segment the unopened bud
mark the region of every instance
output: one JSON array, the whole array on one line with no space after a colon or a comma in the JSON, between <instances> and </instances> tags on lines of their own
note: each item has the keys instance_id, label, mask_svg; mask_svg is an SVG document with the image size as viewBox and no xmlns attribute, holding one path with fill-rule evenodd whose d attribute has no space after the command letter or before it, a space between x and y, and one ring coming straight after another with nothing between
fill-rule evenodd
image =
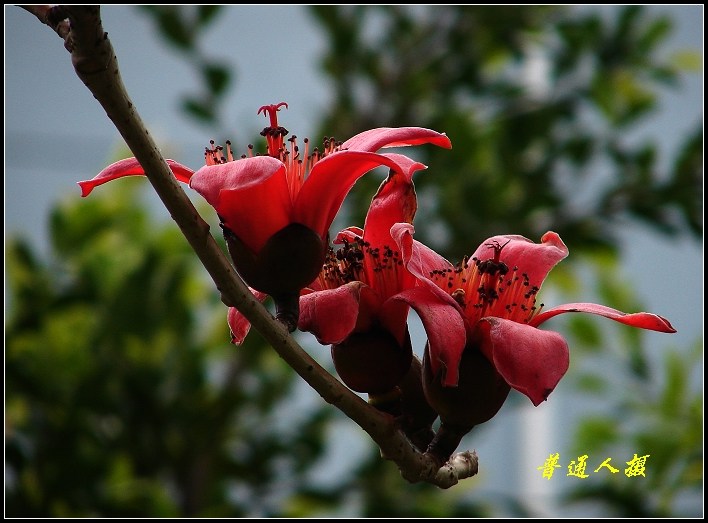
<instances>
[{"instance_id":1,"label":"unopened bud","mask_svg":"<svg viewBox=\"0 0 708 523\"><path fill-rule=\"evenodd\" d=\"M412 351L408 335L402 347L390 332L382 329L375 329L370 331L352 334L341 343L332 345L331 352L334 364L338 374L344 383L354 391L372 394L382 394L390 392L396 387L411 366Z\"/></svg>"}]
</instances>

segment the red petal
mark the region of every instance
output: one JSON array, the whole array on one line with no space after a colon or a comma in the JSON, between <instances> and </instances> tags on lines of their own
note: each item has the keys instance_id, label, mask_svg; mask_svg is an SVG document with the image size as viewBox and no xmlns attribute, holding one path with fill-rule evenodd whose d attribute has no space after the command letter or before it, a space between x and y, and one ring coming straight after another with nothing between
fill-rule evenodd
<instances>
[{"instance_id":1,"label":"red petal","mask_svg":"<svg viewBox=\"0 0 708 523\"><path fill-rule=\"evenodd\" d=\"M408 270L417 277L422 284L431 284L437 287L430 279L430 273L434 270L439 270L452 269L453 265L446 259L433 250L423 244L413 239L414 227L407 223L396 223L391 229L391 235L398 246L401 252L403 260Z\"/></svg>"},{"instance_id":2,"label":"red petal","mask_svg":"<svg viewBox=\"0 0 708 523\"><path fill-rule=\"evenodd\" d=\"M277 159L269 156L258 156L233 161L222 164L204 166L194 173L189 185L198 192L214 207L218 203L220 192L225 189L244 189L254 186L258 186L267 181L282 169L284 170L284 164Z\"/></svg>"},{"instance_id":3,"label":"red petal","mask_svg":"<svg viewBox=\"0 0 708 523\"><path fill-rule=\"evenodd\" d=\"M448 137L443 133L419 127L402 127L400 128L379 128L368 130L354 136L342 144L342 149L374 152L385 147L394 147L409 146L429 143L446 148L451 148L451 143Z\"/></svg>"},{"instance_id":4,"label":"red petal","mask_svg":"<svg viewBox=\"0 0 708 523\"><path fill-rule=\"evenodd\" d=\"M412 177L416 171L427 169L426 165L402 154L392 153L379 153L383 156L395 162L396 166L395 170L405 176L405 181L412 184Z\"/></svg>"},{"instance_id":5,"label":"red petal","mask_svg":"<svg viewBox=\"0 0 708 523\"><path fill-rule=\"evenodd\" d=\"M503 247L501 251L500 260L510 268L519 267L519 273L527 273L530 285L540 287L550 271L554 266L568 255L568 249L558 235L553 232L546 232L542 238L542 244L537 244L522 236L516 235L500 235L489 238L478 247L473 256L481 260L493 259L494 251L489 245L496 243Z\"/></svg>"},{"instance_id":6,"label":"red petal","mask_svg":"<svg viewBox=\"0 0 708 523\"><path fill-rule=\"evenodd\" d=\"M394 241L391 236L391 227L397 223L412 223L417 207L417 200L412 179L413 173L427 167L422 164L402 155L385 155L394 161L399 168L390 172L386 180L382 182L370 205L366 218L364 228L364 240L374 246L382 247L384 246L393 247Z\"/></svg>"},{"instance_id":7,"label":"red petal","mask_svg":"<svg viewBox=\"0 0 708 523\"><path fill-rule=\"evenodd\" d=\"M528 325L498 318L483 318L477 325L482 342L480 346L481 350L511 387L528 396L536 406L546 399L569 368L569 354L567 342L561 335L555 332L540 330Z\"/></svg>"},{"instance_id":8,"label":"red petal","mask_svg":"<svg viewBox=\"0 0 708 523\"><path fill-rule=\"evenodd\" d=\"M377 313L377 298L371 289L361 282L356 281L341 286L337 288L313 292L300 297L300 312L298 328L303 331L312 332L321 344L340 343L356 330L366 330L370 325L371 317Z\"/></svg>"},{"instance_id":9,"label":"red petal","mask_svg":"<svg viewBox=\"0 0 708 523\"><path fill-rule=\"evenodd\" d=\"M82 197L88 196L94 188L115 179L127 176L145 175L144 169L135 157L121 160L112 164L105 168L96 176L93 179L77 182L82 191ZM189 183L191 177L194 172L193 170L168 158L166 162L177 180L184 183Z\"/></svg>"},{"instance_id":10,"label":"red petal","mask_svg":"<svg viewBox=\"0 0 708 523\"><path fill-rule=\"evenodd\" d=\"M594 314L608 318L623 324L639 328L669 333L677 332L668 320L658 315L644 312L634 313L625 313L615 309L602 305L590 303L572 303L559 306L543 311L531 319L528 325L537 326L559 314L570 312L582 312Z\"/></svg>"},{"instance_id":11,"label":"red petal","mask_svg":"<svg viewBox=\"0 0 708 523\"><path fill-rule=\"evenodd\" d=\"M295 203L294 220L309 227L325 238L330 227L346 196L358 179L370 170L383 165L392 168L396 168L397 164L385 156L367 152L341 151L327 156L315 164L301 188Z\"/></svg>"},{"instance_id":12,"label":"red petal","mask_svg":"<svg viewBox=\"0 0 708 523\"><path fill-rule=\"evenodd\" d=\"M231 331L232 343L239 345L243 342L251 327L249 320L247 320L239 310L233 307L229 307L227 315L227 321ZM250 288L249 289L258 300L262 302L266 299L268 295Z\"/></svg>"},{"instance_id":13,"label":"red petal","mask_svg":"<svg viewBox=\"0 0 708 523\"><path fill-rule=\"evenodd\" d=\"M192 177L190 185L211 204L222 218L226 226L244 242L254 253L258 253L269 238L275 233L293 221L292 204L286 177L285 165L277 159L266 156L258 156L215 165L202 167Z\"/></svg>"},{"instance_id":14,"label":"red petal","mask_svg":"<svg viewBox=\"0 0 708 523\"><path fill-rule=\"evenodd\" d=\"M398 294L392 294L394 295L385 297L377 316L377 321L389 332L390 332L401 346L405 343L406 338L408 331L407 320L410 308L404 299L399 300L393 299Z\"/></svg>"},{"instance_id":15,"label":"red petal","mask_svg":"<svg viewBox=\"0 0 708 523\"><path fill-rule=\"evenodd\" d=\"M425 287L415 287L404 291L394 296L391 300L402 300L415 310L424 325L430 347L431 364L433 375L437 375L442 364L442 386L456 386L459 378L458 371L459 364L466 342L466 333L463 319L451 297L436 287L439 293Z\"/></svg>"},{"instance_id":16,"label":"red petal","mask_svg":"<svg viewBox=\"0 0 708 523\"><path fill-rule=\"evenodd\" d=\"M414 275L420 285L427 287L440 300L449 304L458 311L464 323L465 319L464 312L456 301L449 294L430 279L430 271L452 269L452 264L439 254L422 243L414 240L412 236L414 229L412 225L400 223L392 227L391 232L401 252L402 258L407 270Z\"/></svg>"},{"instance_id":17,"label":"red petal","mask_svg":"<svg viewBox=\"0 0 708 523\"><path fill-rule=\"evenodd\" d=\"M350 243L359 240L363 239L363 229L355 226L350 226L343 230L338 233L333 242L333 243L338 245L342 244L346 241Z\"/></svg>"}]
</instances>

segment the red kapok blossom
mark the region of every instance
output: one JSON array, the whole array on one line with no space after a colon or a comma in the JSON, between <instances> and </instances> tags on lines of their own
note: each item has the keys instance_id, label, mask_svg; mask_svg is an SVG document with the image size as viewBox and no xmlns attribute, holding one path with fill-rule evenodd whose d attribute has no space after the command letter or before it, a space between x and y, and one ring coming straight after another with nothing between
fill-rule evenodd
<instances>
[{"instance_id":1,"label":"red kapok blossom","mask_svg":"<svg viewBox=\"0 0 708 523\"><path fill-rule=\"evenodd\" d=\"M605 306L588 303L573 303L542 311L543 304L536 305L536 296L549 271L569 253L557 233L547 232L539 245L521 236L495 236L485 241L471 257L454 266L432 250L412 238L413 227L408 224L397 224L392 230L407 268L418 277L421 286L435 286L453 298L467 328L467 342L461 350L448 346L427 344L423 364L423 386L426 398L440 416L441 424L426 452L442 464L454 451L463 436L475 426L492 418L505 402L511 387L525 394L537 405L547 398L567 370L569 363L569 351L565 339L556 332L542 330L537 327L555 315L567 312L587 312L600 315L631 326L664 332L675 332L670 323L662 317L648 313L627 314Z\"/></svg>"},{"instance_id":2,"label":"red kapok blossom","mask_svg":"<svg viewBox=\"0 0 708 523\"><path fill-rule=\"evenodd\" d=\"M278 124L277 113L285 103L263 106L258 110L270 118L270 125L261 133L267 140L267 155L255 156L249 146L249 155L234 159L230 144L225 149L213 145L205 151L206 165L195 172L171 159L166 161L178 180L187 183L204 197L217 211L234 264L245 281L256 290L274 297L277 307L279 302L288 307L286 322L292 330L297 322L297 299L300 289L312 281L320 271L326 250L328 230L345 197L357 179L367 172L382 165L395 169L399 166L387 156L375 153L378 148L429 143L450 148L449 139L442 133L415 127L374 129L350 139L351 145L339 144L333 139L325 139L323 151L309 149L308 141L304 139L305 149L301 151L294 136L285 144L286 129ZM86 196L97 186L120 177L146 174L134 157L109 166L91 180L78 182L82 189L82 196Z\"/></svg>"},{"instance_id":3,"label":"red kapok blossom","mask_svg":"<svg viewBox=\"0 0 708 523\"><path fill-rule=\"evenodd\" d=\"M569 254L567 248L555 232L547 232L538 244L521 236L512 235L491 237L481 244L471 257L454 266L425 246L412 240L410 229L400 225L396 232L408 265L425 285L432 282L452 296L458 304L465 319L468 333L466 351L475 346L481 351L510 386L527 395L536 406L547 398L567 370L569 363L568 345L559 333L539 329L540 324L557 315L568 312L584 312L599 315L633 327L670 333L676 332L669 321L657 315L644 312L629 314L601 305L590 303L574 303L543 310L544 304L537 304L536 297L543 282L552 268ZM454 386L456 382L449 370L458 367L462 354L443 347L441 351L431 346L431 365L433 373L440 376L443 386Z\"/></svg>"},{"instance_id":4,"label":"red kapok blossom","mask_svg":"<svg viewBox=\"0 0 708 523\"><path fill-rule=\"evenodd\" d=\"M421 318L431 343L441 350L441 346L448 346L455 350L461 350L464 341L464 327L454 301L437 287L422 287L417 285L415 276L406 269L391 233L392 226L397 223L411 223L416 210L416 198L412 180L412 174L424 165L408 160L408 167L403 171L393 171L381 185L370 206L363 230L353 227L340 232L334 243L343 245L338 251L330 250L322 271L300 299L301 313L299 328L314 333L320 343L333 345L336 353L344 345L350 349L351 358L361 363L361 369L371 375L376 371L375 357L386 358L379 349L377 356L362 346L358 351L353 347L351 341L374 333L389 340L388 347L409 352L407 316L411 306ZM373 387L391 388L409 368L409 356L407 362L401 365L401 375L391 377L391 383L383 385L373 378ZM399 165L404 166L407 160L397 157Z\"/></svg>"}]
</instances>

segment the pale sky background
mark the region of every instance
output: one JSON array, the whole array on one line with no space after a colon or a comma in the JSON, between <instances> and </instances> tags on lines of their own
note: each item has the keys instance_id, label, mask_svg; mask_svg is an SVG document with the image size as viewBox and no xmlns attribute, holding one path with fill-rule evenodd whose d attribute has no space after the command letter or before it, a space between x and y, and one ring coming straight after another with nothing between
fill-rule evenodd
<instances>
[{"instance_id":1,"label":"pale sky background","mask_svg":"<svg viewBox=\"0 0 708 523\"><path fill-rule=\"evenodd\" d=\"M41 251L47 253L47 211L58 198L80 198L77 181L93 177L105 165L111 153L123 142L115 127L73 71L69 56L57 35L19 7L5 5L5 234L27 234ZM239 144L263 127L262 116L256 116L257 107L286 100L290 107L281 117L283 124L297 137L313 136L315 122L330 102L324 80L316 66L326 44L303 6L244 6L225 9L201 45L236 68L235 85L220 111L232 131L231 140ZM165 145L165 155L194 168L203 164L203 149L211 137L209 130L187 118L179 110L179 97L199 90L199 79L172 48L156 37L151 21L131 6L102 6L103 24L115 50L126 87L141 116L159 142ZM638 225L629 224L621 230L623 254L622 269L648 310L669 318L678 331L669 340L658 334L647 334L647 346L658 351L667 346L687 347L703 334L703 247L689 238L669 241ZM491 466L483 470L485 479L476 483L496 495L510 494L523 486L529 492L548 493L548 482L534 469L555 447L547 442L557 437L565 418L561 401L549 401L537 409L510 414L504 410L485 429L484 437L471 443ZM666 164L680 141L703 117L703 72L686 75L678 89L665 91L661 111L638 133L659 140ZM703 5L651 6L650 12L670 13L677 25L666 51L703 50ZM531 455L527 477L508 478L520 453L510 452L502 446L513 444L515 422L539 427L553 418L558 425L536 450L545 456ZM362 438L339 438L347 443L331 449L332 455L355 455L371 443ZM343 419L342 432L351 435L361 429ZM156 204L155 212L166 220L170 216ZM412 125L416 122L391 122L391 126ZM563 381L552 397L563 395ZM524 441L526 451L539 443Z\"/></svg>"}]
</instances>

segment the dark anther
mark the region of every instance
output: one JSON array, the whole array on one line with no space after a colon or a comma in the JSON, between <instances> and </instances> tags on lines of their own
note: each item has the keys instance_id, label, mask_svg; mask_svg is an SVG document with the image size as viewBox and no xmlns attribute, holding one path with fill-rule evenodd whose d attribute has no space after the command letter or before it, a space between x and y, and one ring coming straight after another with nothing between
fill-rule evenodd
<instances>
[{"instance_id":1,"label":"dark anther","mask_svg":"<svg viewBox=\"0 0 708 523\"><path fill-rule=\"evenodd\" d=\"M277 127L265 127L260 133L262 137L271 136L275 137L280 136L286 136L290 132L282 126Z\"/></svg>"},{"instance_id":2,"label":"dark anther","mask_svg":"<svg viewBox=\"0 0 708 523\"><path fill-rule=\"evenodd\" d=\"M483 261L477 261L476 264L479 271L482 274L489 273L487 274L493 275L497 273L503 275L507 274L509 270L507 265L503 262L490 259Z\"/></svg>"}]
</instances>

